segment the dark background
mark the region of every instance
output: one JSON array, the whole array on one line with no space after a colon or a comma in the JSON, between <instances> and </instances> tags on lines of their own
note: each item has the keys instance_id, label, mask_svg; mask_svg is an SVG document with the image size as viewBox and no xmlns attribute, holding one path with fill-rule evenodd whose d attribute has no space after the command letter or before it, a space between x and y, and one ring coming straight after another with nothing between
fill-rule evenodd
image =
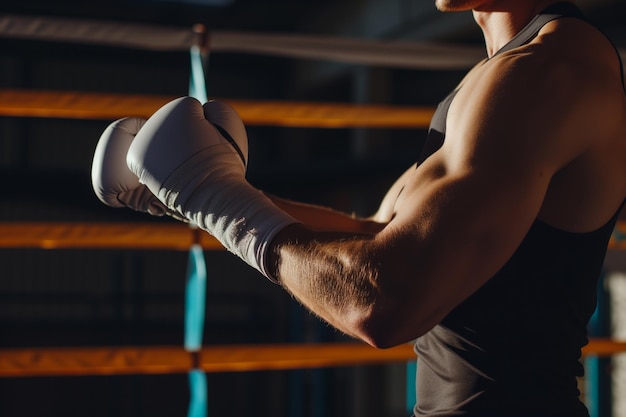
<instances>
[{"instance_id":1,"label":"dark background","mask_svg":"<svg viewBox=\"0 0 626 417\"><path fill-rule=\"evenodd\" d=\"M0 347L150 345L182 345L183 330L183 297L187 254L182 252L125 250L46 250L4 249L0 251ZM187 27L201 22L211 30L240 30L276 33L315 34L375 39L433 41L481 45L482 39L469 14L443 15L431 3L420 0L288 1L235 0L224 5L140 0L134 1L81 2L27 0L1 3L0 13L40 16L72 17ZM416 159L426 131L395 129L312 129L251 126L249 180L258 187L285 197L322 204L363 215L372 214L388 185ZM0 122L0 173L3 191L0 201L0 221L171 221L102 206L92 194L89 177L91 157L100 134L109 121L1 117ZM207 76L210 97L415 105L434 105L462 78L464 71L410 70L232 53L211 54ZM209 416L404 416L404 364L305 371L209 374ZM186 95L189 81L189 58L187 52L157 52L78 44L0 38L0 88L8 88ZM340 341L346 339L300 308L290 297L231 255L221 252L206 252L209 274L205 344L237 344ZM0 379L0 416L184 416L189 397L186 375L83 377ZM621 48L626 47L626 3L622 0L579 1L580 6Z\"/></svg>"}]
</instances>

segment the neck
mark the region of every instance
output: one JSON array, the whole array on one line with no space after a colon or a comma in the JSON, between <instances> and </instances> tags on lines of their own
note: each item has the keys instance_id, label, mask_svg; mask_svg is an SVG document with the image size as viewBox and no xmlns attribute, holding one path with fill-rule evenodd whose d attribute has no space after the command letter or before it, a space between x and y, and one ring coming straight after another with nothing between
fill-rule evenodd
<instances>
[{"instance_id":1,"label":"neck","mask_svg":"<svg viewBox=\"0 0 626 417\"><path fill-rule=\"evenodd\" d=\"M548 6L563 0L515 1L510 0L502 1L495 0L487 6L474 9L473 12L474 18L482 30L485 42L488 57L492 56L512 39L520 31L529 23L531 19Z\"/></svg>"}]
</instances>

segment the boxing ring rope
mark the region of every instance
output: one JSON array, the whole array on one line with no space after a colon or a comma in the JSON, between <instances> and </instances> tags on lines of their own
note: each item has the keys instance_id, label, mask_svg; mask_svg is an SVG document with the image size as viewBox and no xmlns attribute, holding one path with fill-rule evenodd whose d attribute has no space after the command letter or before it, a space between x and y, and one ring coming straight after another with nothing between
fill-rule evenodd
<instances>
[{"instance_id":1,"label":"boxing ring rope","mask_svg":"<svg viewBox=\"0 0 626 417\"><path fill-rule=\"evenodd\" d=\"M223 246L215 239L206 233L197 233L187 225L180 223L94 223L72 222L65 223L37 222L11 223L0 223L0 248L74 249L84 248L91 249L153 249L187 251L195 243L199 244L204 250L222 250Z\"/></svg>"},{"instance_id":2,"label":"boxing ring rope","mask_svg":"<svg viewBox=\"0 0 626 417\"><path fill-rule=\"evenodd\" d=\"M46 41L85 43L89 44L163 51L186 51L199 44L210 49L211 53L222 52L233 52L268 55L304 59L328 60L363 65L421 69L467 69L486 55L483 46L456 45L430 42L418 42L347 38L315 35L258 33L238 31L208 31L201 25L183 27L102 21L84 19L0 14L0 37ZM626 50L620 48L619 53L626 61Z\"/></svg>"},{"instance_id":3,"label":"boxing ring rope","mask_svg":"<svg viewBox=\"0 0 626 417\"><path fill-rule=\"evenodd\" d=\"M207 233L198 233L183 223L110 223L106 222L96 223L70 222L61 223L37 222L16 222L0 223L0 248L74 249L153 249L187 251L195 242L205 250L224 250L223 246L215 239ZM626 250L626 221L619 221L609 244L609 250Z\"/></svg>"},{"instance_id":4,"label":"boxing ring rope","mask_svg":"<svg viewBox=\"0 0 626 417\"><path fill-rule=\"evenodd\" d=\"M462 69L470 67L485 56L484 47L466 46L427 42L394 41L296 34L278 34L238 31L207 31L203 25L183 27L69 18L0 14L0 37L55 42L65 42L159 51L187 51L196 45L206 48L213 53L229 52L279 56L302 59L328 60L363 65L388 66L398 68Z\"/></svg>"},{"instance_id":5,"label":"boxing ring rope","mask_svg":"<svg viewBox=\"0 0 626 417\"><path fill-rule=\"evenodd\" d=\"M409 344L386 350L376 349L364 344L356 343L335 343L331 344L294 344L210 346L201 348L196 358L183 348L170 346L128 347L5 349L0 349L0 377L27 376L143 374L186 373L194 367L205 372L236 372L282 370L373 364L392 362L402 362L415 359L415 354Z\"/></svg>"},{"instance_id":6,"label":"boxing ring rope","mask_svg":"<svg viewBox=\"0 0 626 417\"><path fill-rule=\"evenodd\" d=\"M207 375L199 366L200 353L203 346L203 337L206 314L207 284L207 267L203 248L201 244L201 233L195 224L188 224L189 228L193 231L193 242L189 249L188 255L185 285L185 300L183 348L191 355L192 365L187 372L189 392L189 403L187 417L206 417L208 413L208 386ZM190 56L190 74L188 94L203 103L208 101L208 95L205 77L205 69L208 59L208 50L199 45L204 40L200 37L197 44L192 46L189 50Z\"/></svg>"},{"instance_id":7,"label":"boxing ring rope","mask_svg":"<svg viewBox=\"0 0 626 417\"><path fill-rule=\"evenodd\" d=\"M429 125L434 109L429 107L411 106L395 106L355 104L278 101L243 100L221 99L233 105L246 125L296 127L337 128L425 128ZM147 118L162 106L176 97L171 96L55 91L0 89L0 116L15 117L30 117L105 120L113 120L130 116Z\"/></svg>"},{"instance_id":8,"label":"boxing ring rope","mask_svg":"<svg viewBox=\"0 0 626 417\"><path fill-rule=\"evenodd\" d=\"M42 348L20 349L0 349L0 377L29 377L144 374L165 374L186 373L195 369L209 373L292 370L314 368L373 365L392 363L405 363L416 359L412 345L406 344L387 349L377 349L361 343L313 343L309 344L279 344L214 346L204 347L194 355L183 348L170 346L125 347ZM597 338L589 341L582 351L584 356L604 357L626 352L626 342Z\"/></svg>"}]
</instances>

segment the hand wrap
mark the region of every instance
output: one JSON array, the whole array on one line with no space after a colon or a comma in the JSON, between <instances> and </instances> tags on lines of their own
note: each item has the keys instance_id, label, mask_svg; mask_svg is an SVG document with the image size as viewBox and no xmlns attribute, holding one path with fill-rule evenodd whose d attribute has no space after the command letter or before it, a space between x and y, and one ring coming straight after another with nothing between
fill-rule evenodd
<instances>
[{"instance_id":1,"label":"hand wrap","mask_svg":"<svg viewBox=\"0 0 626 417\"><path fill-rule=\"evenodd\" d=\"M230 251L271 279L271 269L267 262L267 251L274 236L285 227L298 221L279 208L266 196L247 182L245 178L247 159L247 135L242 121L231 107L222 102L210 101L203 106L196 100L190 97L183 97L169 103L157 111L144 125L130 147L127 158L128 167L169 209L181 213L192 222L215 237Z\"/></svg>"}]
</instances>

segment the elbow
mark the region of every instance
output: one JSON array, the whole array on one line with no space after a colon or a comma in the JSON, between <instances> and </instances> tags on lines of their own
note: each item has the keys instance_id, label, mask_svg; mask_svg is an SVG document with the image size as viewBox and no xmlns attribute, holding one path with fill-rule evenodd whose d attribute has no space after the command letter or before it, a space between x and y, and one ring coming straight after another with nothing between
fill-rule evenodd
<instances>
[{"instance_id":1,"label":"elbow","mask_svg":"<svg viewBox=\"0 0 626 417\"><path fill-rule=\"evenodd\" d=\"M420 336L418 334L413 337L403 334L396 325L386 321L384 323L380 323L368 320L368 321L362 324L358 332L359 338L369 345L379 349L388 349L411 341Z\"/></svg>"},{"instance_id":2,"label":"elbow","mask_svg":"<svg viewBox=\"0 0 626 417\"><path fill-rule=\"evenodd\" d=\"M378 282L367 303L361 306L359 313L353 316L357 319L352 322L359 338L373 347L384 349L411 342L428 332L446 316L439 306L424 288L418 288L414 285L399 285L398 282L405 283L411 279L398 280L399 274L391 274L392 279L379 279Z\"/></svg>"},{"instance_id":3,"label":"elbow","mask_svg":"<svg viewBox=\"0 0 626 417\"><path fill-rule=\"evenodd\" d=\"M406 264L406 250L392 250L395 246L390 246L372 255L370 252L368 258L373 265L378 265L370 281L365 304L360 304L359 312L355 315L356 319L352 324L357 336L371 346L382 349L389 348L414 341L434 327L443 318L438 304L422 283L426 281L423 277L422 269L418 268L416 264Z\"/></svg>"},{"instance_id":4,"label":"elbow","mask_svg":"<svg viewBox=\"0 0 626 417\"><path fill-rule=\"evenodd\" d=\"M399 345L411 342L429 331L437 323L430 320L425 319L417 312L407 313L397 305L378 308L374 307L360 317L354 325L355 335L366 343L376 348L383 349L391 348Z\"/></svg>"},{"instance_id":5,"label":"elbow","mask_svg":"<svg viewBox=\"0 0 626 417\"><path fill-rule=\"evenodd\" d=\"M380 349L386 349L394 347L399 345L403 343L408 343L410 340L403 341L397 337L392 332L375 330L371 331L368 328L368 331L362 332L359 336L360 339L369 345L375 348Z\"/></svg>"}]
</instances>

